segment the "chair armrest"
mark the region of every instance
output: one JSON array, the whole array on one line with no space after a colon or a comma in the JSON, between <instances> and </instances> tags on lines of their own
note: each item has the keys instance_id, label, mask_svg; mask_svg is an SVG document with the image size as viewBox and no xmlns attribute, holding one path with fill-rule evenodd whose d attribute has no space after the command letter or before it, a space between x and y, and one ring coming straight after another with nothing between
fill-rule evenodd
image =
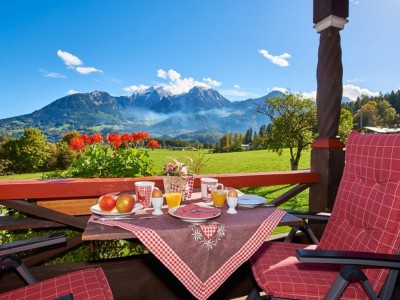
<instances>
[{"instance_id":1,"label":"chair armrest","mask_svg":"<svg viewBox=\"0 0 400 300\"><path fill-rule=\"evenodd\" d=\"M288 213L302 219L317 220L328 221L330 217L331 214L329 213L317 212L319 213L314 212L306 211L284 210Z\"/></svg>"},{"instance_id":2,"label":"chair armrest","mask_svg":"<svg viewBox=\"0 0 400 300\"><path fill-rule=\"evenodd\" d=\"M66 242L66 239L63 233L56 233L51 235L36 237L32 238L13 242L0 245L0 256L8 255L13 254L24 251L57 244Z\"/></svg>"},{"instance_id":3,"label":"chair armrest","mask_svg":"<svg viewBox=\"0 0 400 300\"><path fill-rule=\"evenodd\" d=\"M394 255L373 253L350 251L317 250L300 249L296 249L296 256L300 262L311 263L320 263L352 265L357 265L368 266L392 269L400 269L400 255Z\"/></svg>"}]
</instances>

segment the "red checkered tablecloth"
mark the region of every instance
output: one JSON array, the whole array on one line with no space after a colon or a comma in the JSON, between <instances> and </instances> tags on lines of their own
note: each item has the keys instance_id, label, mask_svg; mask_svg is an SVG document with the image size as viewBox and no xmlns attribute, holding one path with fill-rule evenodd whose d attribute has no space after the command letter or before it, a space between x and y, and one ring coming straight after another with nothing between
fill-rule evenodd
<instances>
[{"instance_id":1,"label":"red checkered tablecloth","mask_svg":"<svg viewBox=\"0 0 400 300\"><path fill-rule=\"evenodd\" d=\"M223 208L220 216L202 223L195 223L185 222L170 215L164 209L164 214L154 219L119 221L94 221L94 216L88 221L110 226L116 226L133 232L146 247L177 277L197 299L206 299L241 265L251 257L253 253L257 250L280 221L285 212L275 208L238 209L238 213L233 215L226 213L227 208Z\"/></svg>"}]
</instances>

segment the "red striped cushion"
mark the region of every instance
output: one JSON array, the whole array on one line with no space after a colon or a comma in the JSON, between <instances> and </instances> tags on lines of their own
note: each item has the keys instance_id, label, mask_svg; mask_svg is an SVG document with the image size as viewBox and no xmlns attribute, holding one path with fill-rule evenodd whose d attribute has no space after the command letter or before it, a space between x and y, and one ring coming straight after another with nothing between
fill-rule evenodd
<instances>
[{"instance_id":1,"label":"red striped cushion","mask_svg":"<svg viewBox=\"0 0 400 300\"><path fill-rule=\"evenodd\" d=\"M308 246L302 244L286 243L270 242L265 244L251 257L251 265L254 276L259 287L269 295L280 298L318 300L323 299L338 274L338 268L332 265L322 264L308 264L300 263L295 256L295 250L299 248L314 249L315 245ZM341 299L367 299L359 283L349 285Z\"/></svg>"},{"instance_id":2,"label":"red striped cushion","mask_svg":"<svg viewBox=\"0 0 400 300\"><path fill-rule=\"evenodd\" d=\"M109 284L102 269L100 268L89 268L56 277L5 293L0 295L0 300L15 300L19 299L36 300L51 300L67 294L72 293L74 300L81 300L85 299L96 300L111 300L113 297Z\"/></svg>"},{"instance_id":3,"label":"red striped cushion","mask_svg":"<svg viewBox=\"0 0 400 300\"><path fill-rule=\"evenodd\" d=\"M320 244L321 249L351 250L378 253L386 253L395 254L400 246L400 134L372 134L368 135L353 133L349 137L346 149L346 161L345 168L333 211ZM370 269L365 271L376 291L380 290L387 273L385 270Z\"/></svg>"},{"instance_id":4,"label":"red striped cushion","mask_svg":"<svg viewBox=\"0 0 400 300\"><path fill-rule=\"evenodd\" d=\"M349 250L395 254L400 247L400 134L377 134L367 135L352 133L349 138L346 148L346 164L333 211L318 248L336 250ZM305 247L304 245L296 245L285 243L267 243L252 257L252 266L254 275L260 287L269 294L278 297L301 299L322 299L337 276L337 271L334 266L315 264L300 264L294 256L295 249ZM380 290L387 274L387 270L372 269L364 270L376 292ZM349 286L341 299L367 299L358 282Z\"/></svg>"}]
</instances>

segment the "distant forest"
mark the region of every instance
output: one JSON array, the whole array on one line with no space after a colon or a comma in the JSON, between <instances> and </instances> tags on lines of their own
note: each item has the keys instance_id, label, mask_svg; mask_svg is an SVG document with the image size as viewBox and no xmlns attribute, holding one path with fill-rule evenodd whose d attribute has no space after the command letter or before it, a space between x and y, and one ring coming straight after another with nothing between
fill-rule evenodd
<instances>
[{"instance_id":1,"label":"distant forest","mask_svg":"<svg viewBox=\"0 0 400 300\"><path fill-rule=\"evenodd\" d=\"M395 92L394 91L376 96L366 96L358 97L356 101L342 103L342 108L349 110L353 116L354 120L354 129L361 129L361 127L370 126L378 127L398 128L400 125L400 89Z\"/></svg>"}]
</instances>

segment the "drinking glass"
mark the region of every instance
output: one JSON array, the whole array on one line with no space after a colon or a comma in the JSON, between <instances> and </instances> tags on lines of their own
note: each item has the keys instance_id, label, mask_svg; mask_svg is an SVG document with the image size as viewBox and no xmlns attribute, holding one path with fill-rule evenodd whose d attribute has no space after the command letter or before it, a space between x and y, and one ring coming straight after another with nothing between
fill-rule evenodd
<instances>
[{"instance_id":1,"label":"drinking glass","mask_svg":"<svg viewBox=\"0 0 400 300\"><path fill-rule=\"evenodd\" d=\"M167 205L169 209L180 205L182 197L182 193L180 192L168 192L170 193L165 193L165 197L167 204Z\"/></svg>"},{"instance_id":2,"label":"drinking glass","mask_svg":"<svg viewBox=\"0 0 400 300\"><path fill-rule=\"evenodd\" d=\"M226 190L218 190L216 189L211 192L212 201L213 201L215 207L223 207L225 203L226 200L227 192Z\"/></svg>"}]
</instances>

